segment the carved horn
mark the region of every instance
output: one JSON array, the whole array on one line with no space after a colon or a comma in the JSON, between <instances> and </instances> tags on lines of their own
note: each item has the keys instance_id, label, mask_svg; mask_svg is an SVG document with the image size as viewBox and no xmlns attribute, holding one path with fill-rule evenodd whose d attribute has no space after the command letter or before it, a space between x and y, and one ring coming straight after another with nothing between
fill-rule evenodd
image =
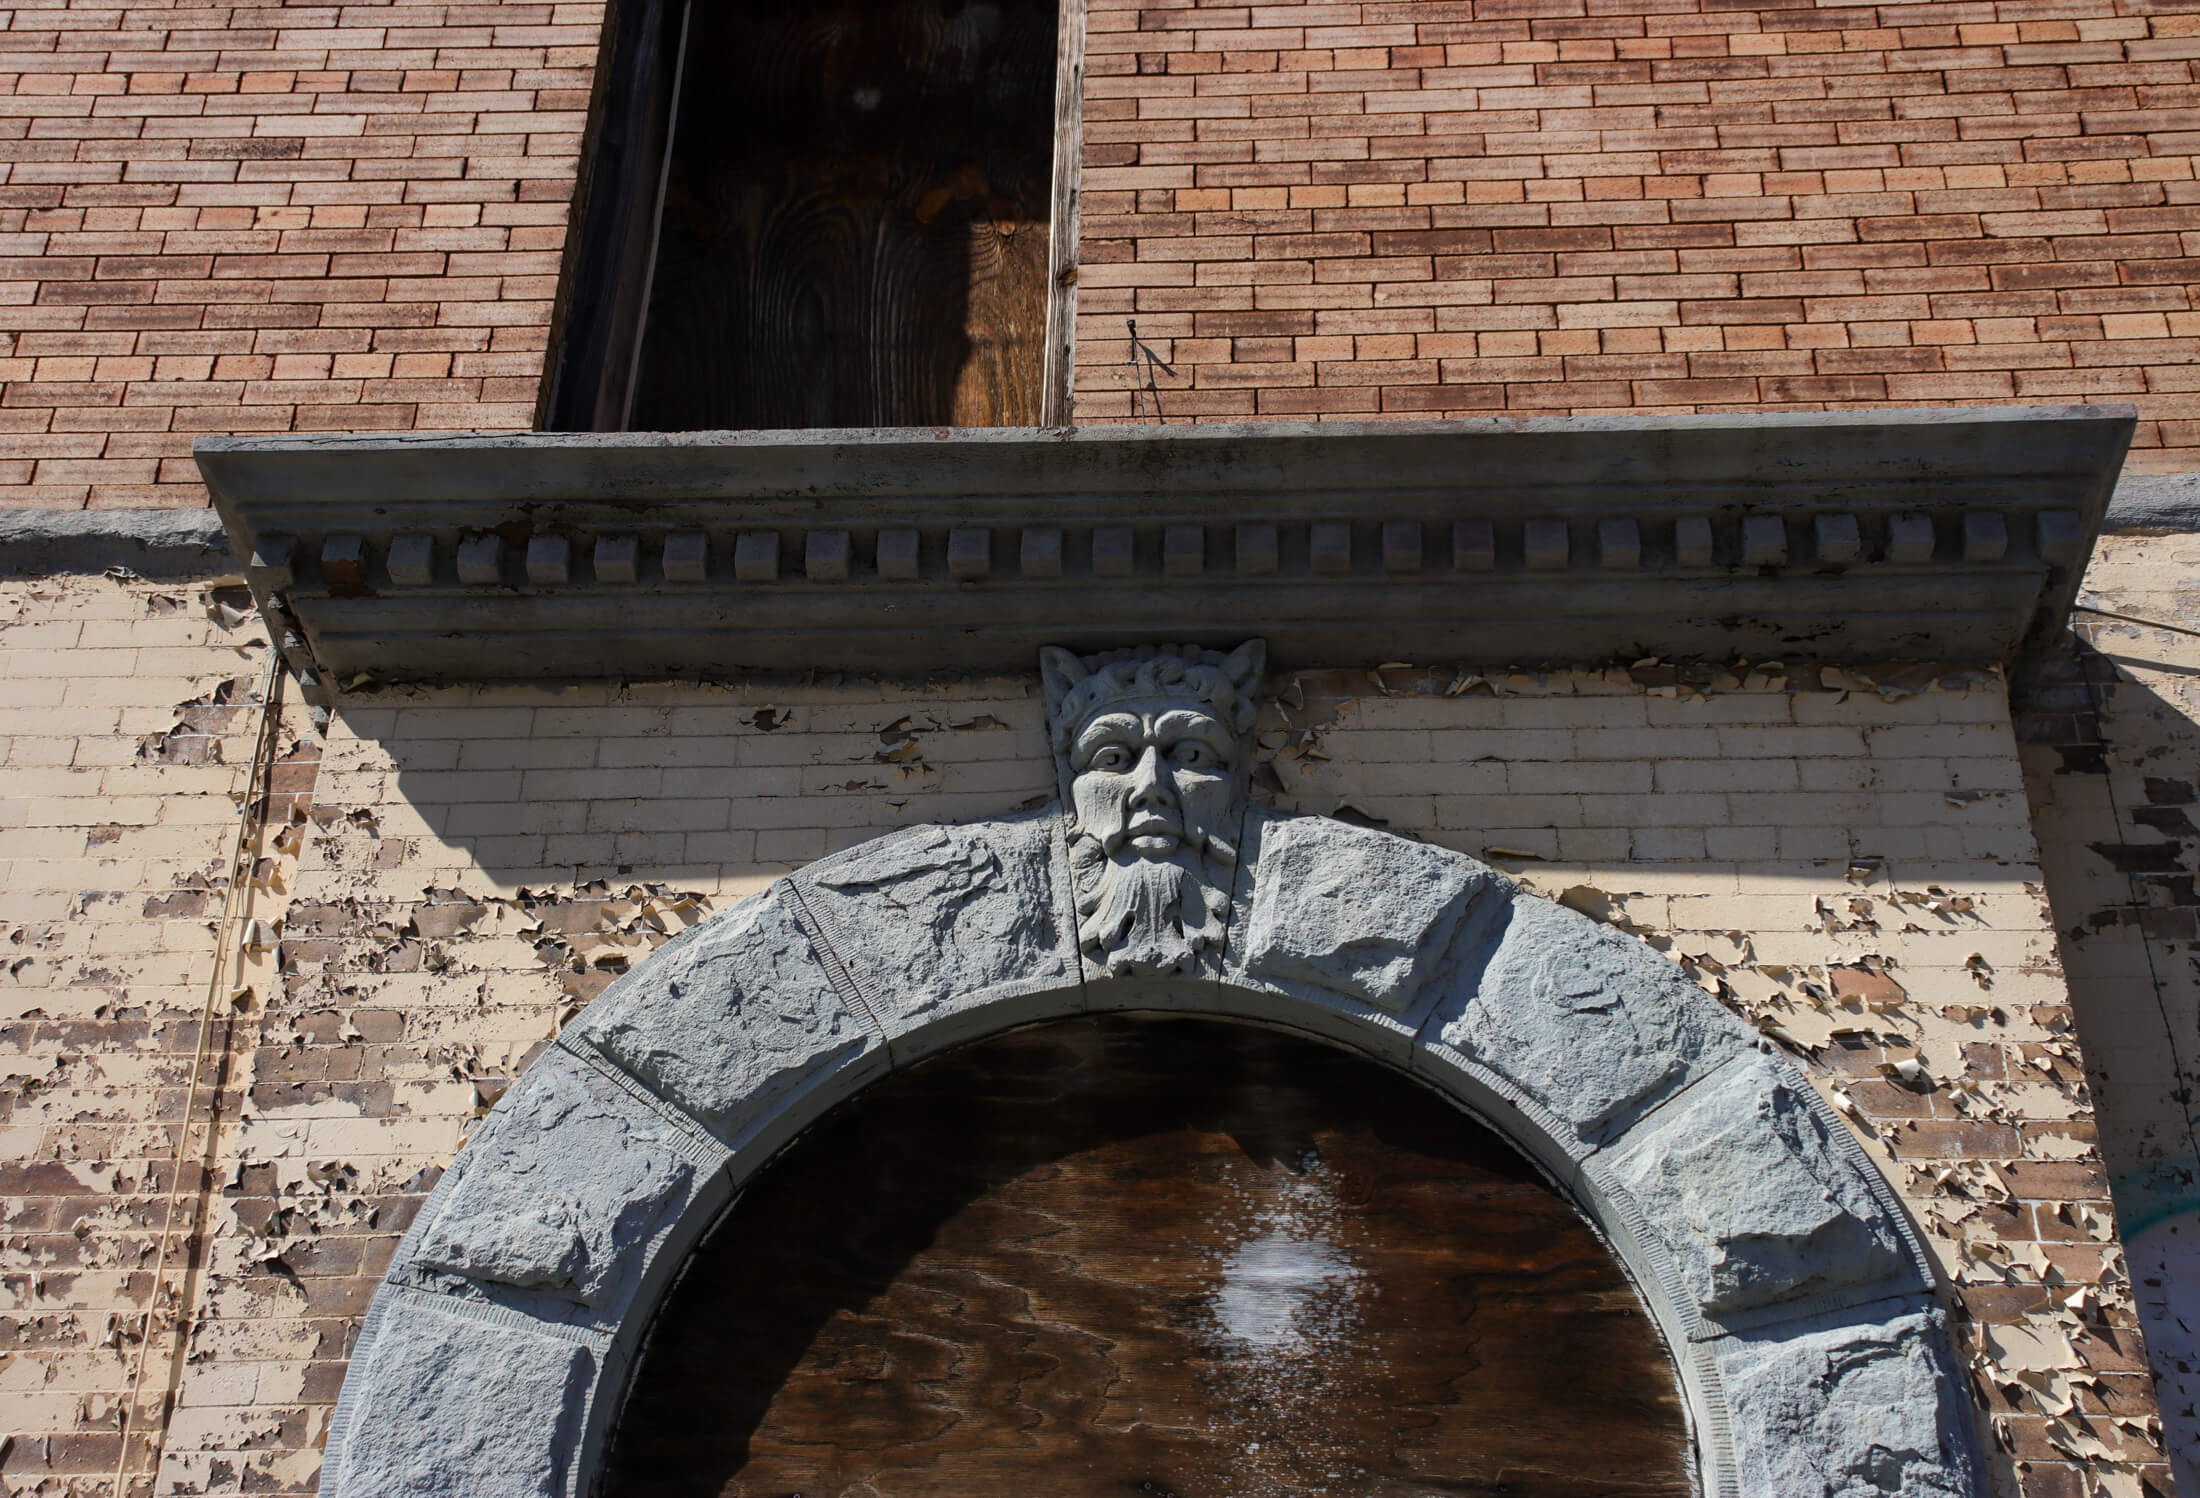
<instances>
[{"instance_id":1,"label":"carved horn","mask_svg":"<svg viewBox=\"0 0 2200 1498\"><path fill-rule=\"evenodd\" d=\"M1050 718L1055 715L1069 692L1089 674L1073 652L1059 646L1042 646L1039 653L1040 667L1045 704Z\"/></svg>"}]
</instances>

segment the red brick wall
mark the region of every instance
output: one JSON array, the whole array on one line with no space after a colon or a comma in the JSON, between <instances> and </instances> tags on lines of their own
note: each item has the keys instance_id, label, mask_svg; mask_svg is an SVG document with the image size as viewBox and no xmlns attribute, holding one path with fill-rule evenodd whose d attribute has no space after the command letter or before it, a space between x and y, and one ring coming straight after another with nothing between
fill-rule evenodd
<instances>
[{"instance_id":1,"label":"red brick wall","mask_svg":"<svg viewBox=\"0 0 2200 1498\"><path fill-rule=\"evenodd\" d=\"M0 506L203 505L188 445L200 433L527 427L532 415L603 11L600 3L128 5L75 0L7 11L0 56Z\"/></svg>"},{"instance_id":2,"label":"red brick wall","mask_svg":"<svg viewBox=\"0 0 2200 1498\"><path fill-rule=\"evenodd\" d=\"M1077 411L1081 421L1153 416L1156 399L1133 392L1150 377L1165 419L1502 415L2113 399L2139 403L2143 467L2182 469L2200 440L2200 328L2189 286L2200 266L2200 190L2192 179L2200 132L2200 19L2104 0L1793 6L1682 0L1386 0L1363 4L1091 0ZM1174 374L1132 365L1126 318Z\"/></svg>"},{"instance_id":3,"label":"red brick wall","mask_svg":"<svg viewBox=\"0 0 2200 1498\"><path fill-rule=\"evenodd\" d=\"M1728 9L1711 0L1383 0L1369 4L1177 5L1091 0L1077 419L1358 417L2113 399L2139 402L2143 469L2182 469L2200 440L2194 312L2200 17L2126 14L2116 0ZM0 505L199 505L188 442L207 431L525 428L533 418L601 23L600 4L121 7L76 1L7 12L0 68ZM1127 318L1168 369L1133 366Z\"/></svg>"}]
</instances>

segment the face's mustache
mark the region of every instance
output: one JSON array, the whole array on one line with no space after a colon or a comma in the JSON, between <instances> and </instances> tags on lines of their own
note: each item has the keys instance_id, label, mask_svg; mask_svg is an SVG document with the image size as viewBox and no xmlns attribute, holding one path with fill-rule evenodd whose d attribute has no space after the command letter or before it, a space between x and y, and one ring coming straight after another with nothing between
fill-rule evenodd
<instances>
[{"instance_id":1,"label":"face's mustache","mask_svg":"<svg viewBox=\"0 0 2200 1498\"><path fill-rule=\"evenodd\" d=\"M1178 818L1154 810L1141 810L1105 840L1108 851L1112 853L1127 843L1142 837L1164 837L1181 841L1185 836L1184 824Z\"/></svg>"}]
</instances>

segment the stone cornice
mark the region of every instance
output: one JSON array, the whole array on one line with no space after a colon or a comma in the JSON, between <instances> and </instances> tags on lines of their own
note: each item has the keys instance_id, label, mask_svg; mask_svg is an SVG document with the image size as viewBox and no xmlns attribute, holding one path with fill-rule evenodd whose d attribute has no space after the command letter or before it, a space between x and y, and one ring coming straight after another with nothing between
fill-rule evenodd
<instances>
[{"instance_id":1,"label":"stone cornice","mask_svg":"<svg viewBox=\"0 0 2200 1498\"><path fill-rule=\"evenodd\" d=\"M2135 419L2129 407L2046 408L1354 424L924 431L201 439L196 455L251 585L284 631L286 652L319 692L358 681L704 676L815 669L910 675L942 670L1027 671L1042 642L1094 648L1169 640L1227 643L1261 633L1284 664L1372 665L1393 659L1583 665L1640 655L2011 663L2060 625L2104 513Z\"/></svg>"}]
</instances>

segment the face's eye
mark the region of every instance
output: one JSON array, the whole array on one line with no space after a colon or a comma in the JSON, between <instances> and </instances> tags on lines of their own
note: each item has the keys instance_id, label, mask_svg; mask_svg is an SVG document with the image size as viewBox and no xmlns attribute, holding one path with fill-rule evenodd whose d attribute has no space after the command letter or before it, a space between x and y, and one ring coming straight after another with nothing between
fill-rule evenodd
<instances>
[{"instance_id":1,"label":"face's eye","mask_svg":"<svg viewBox=\"0 0 2200 1498\"><path fill-rule=\"evenodd\" d=\"M1088 768L1110 772L1121 772L1129 769L1133 763L1128 747L1117 744L1109 744L1098 749L1089 759Z\"/></svg>"},{"instance_id":2,"label":"face's eye","mask_svg":"<svg viewBox=\"0 0 2200 1498\"><path fill-rule=\"evenodd\" d=\"M1171 747L1170 760L1178 766L1189 768L1203 768L1211 766L1216 762L1216 757L1209 747L1195 740L1183 740Z\"/></svg>"}]
</instances>

